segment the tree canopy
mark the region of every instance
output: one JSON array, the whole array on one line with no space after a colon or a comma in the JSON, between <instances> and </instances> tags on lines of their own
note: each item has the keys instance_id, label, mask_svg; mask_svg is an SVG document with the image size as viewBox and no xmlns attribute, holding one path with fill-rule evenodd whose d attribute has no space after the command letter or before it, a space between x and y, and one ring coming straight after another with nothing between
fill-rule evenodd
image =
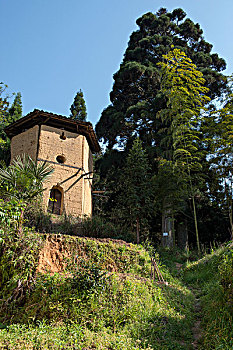
<instances>
[{"instance_id":1,"label":"tree canopy","mask_svg":"<svg viewBox=\"0 0 233 350\"><path fill-rule=\"evenodd\" d=\"M7 121L9 124L16 121L22 117L22 97L20 92L19 91L16 95L12 104L9 108L8 113L8 121Z\"/></svg>"},{"instance_id":2,"label":"tree canopy","mask_svg":"<svg viewBox=\"0 0 233 350\"><path fill-rule=\"evenodd\" d=\"M4 83L0 83L0 159L9 164L10 158L10 141L4 131L5 127L11 123L21 118L22 116L22 108L21 93L9 95L7 91L8 86ZM16 95L12 103L11 102L13 95Z\"/></svg>"},{"instance_id":3,"label":"tree canopy","mask_svg":"<svg viewBox=\"0 0 233 350\"><path fill-rule=\"evenodd\" d=\"M113 88L110 94L111 104L103 111L100 119L96 126L97 136L101 139L111 148L116 144L126 147L131 138L136 135L148 146L159 143L157 130L161 127L155 117L159 110L163 109L166 103L161 90L160 67L156 64L163 60L163 55L167 54L173 44L175 48L182 50L192 61L196 65L198 70L202 73L205 80L205 84L209 89L208 95L212 99L220 95L226 86L226 78L221 72L226 66L224 59L220 58L217 54L211 53L212 45L205 41L202 30L199 24L192 21L186 17L186 13L181 9L176 9L169 13L164 7L155 14L150 12L145 14L136 21L139 29L131 34L124 58L119 70L113 75L114 83Z\"/></svg>"}]
</instances>

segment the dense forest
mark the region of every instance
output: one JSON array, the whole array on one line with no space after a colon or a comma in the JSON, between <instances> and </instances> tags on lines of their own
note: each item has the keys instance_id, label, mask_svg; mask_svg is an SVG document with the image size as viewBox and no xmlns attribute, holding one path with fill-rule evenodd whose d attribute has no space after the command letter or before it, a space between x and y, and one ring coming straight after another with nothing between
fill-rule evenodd
<instances>
[{"instance_id":1,"label":"dense forest","mask_svg":"<svg viewBox=\"0 0 233 350\"><path fill-rule=\"evenodd\" d=\"M201 26L188 18L181 8L169 12L163 7L156 13L147 13L137 19L138 29L131 34L120 68L114 75L114 82L110 96L111 103L104 109L96 126L96 133L103 150L94 156L93 195L93 216L81 219L64 213L59 217L44 210L41 203L44 183L54 170L49 162L35 161L26 155L10 160L10 140L5 132L5 128L22 117L21 93L10 95L6 84L0 84L0 349L78 349L83 350L106 349L112 350L195 349L232 349L233 222L232 185L233 90L232 77L223 75L227 63L216 53L212 53L212 45L205 40ZM75 95L68 118L82 123L88 119L83 91L79 90Z\"/></svg>"},{"instance_id":2,"label":"dense forest","mask_svg":"<svg viewBox=\"0 0 233 350\"><path fill-rule=\"evenodd\" d=\"M181 8L170 13L162 7L156 14L148 13L137 20L138 30L132 33L120 68L114 75L114 84L110 94L111 104L104 110L96 127L97 136L106 145L104 154L96 159L96 167L99 173L98 187L105 190L108 197L97 203L95 209L98 214L121 225L126 223L128 232L140 230L141 239L148 237L156 243L164 240L165 245L177 243L181 248L187 246L187 242L192 245L209 244L212 240L223 241L232 238L232 175L231 171L232 103L232 91L231 78L221 73L226 67L226 62L215 53L211 53L212 45L205 41L200 25L192 22ZM161 237L161 232L172 231L168 238Z\"/></svg>"}]
</instances>

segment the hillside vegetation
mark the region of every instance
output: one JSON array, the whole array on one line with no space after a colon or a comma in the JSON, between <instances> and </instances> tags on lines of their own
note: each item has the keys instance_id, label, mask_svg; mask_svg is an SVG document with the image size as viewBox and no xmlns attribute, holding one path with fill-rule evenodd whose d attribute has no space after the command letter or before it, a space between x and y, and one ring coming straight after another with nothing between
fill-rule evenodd
<instances>
[{"instance_id":1,"label":"hillside vegetation","mask_svg":"<svg viewBox=\"0 0 233 350\"><path fill-rule=\"evenodd\" d=\"M185 348L185 344L190 344L192 337L191 333L193 294L177 279L172 277L164 266L161 270L169 285L159 284L150 279L150 255L143 247L118 241L108 240L104 241L72 237L50 236L47 240L43 237L30 233L30 238L24 232L24 243L28 242L28 248L21 252L23 258L15 259L15 266L9 279L5 278L5 283L1 291L1 324L0 343L2 348L11 349L139 349L148 349L152 348L169 349L171 343L176 348ZM27 256L32 255L29 245L33 241L42 246L47 246L48 257L48 242L57 246L57 266L61 266L61 255L64 255L63 270L59 273L51 273L49 270L45 273L36 272L36 263L29 273ZM5 262L10 253L9 248L4 247L2 258L2 277L6 266L11 264L12 260ZM39 249L34 249L35 255L39 259ZM11 250L11 257L16 253L18 248ZM31 276L27 280L26 271Z\"/></svg>"},{"instance_id":2,"label":"hillside vegetation","mask_svg":"<svg viewBox=\"0 0 233 350\"><path fill-rule=\"evenodd\" d=\"M197 293L202 297L204 349L213 349L213 332L216 337L216 348L229 349L231 343L232 299L232 247L221 248L218 252L198 261L186 264L185 256L170 253L167 261L168 251L162 252L160 257L152 249L115 240L105 239L100 240L58 235L45 236L37 234L24 227L20 232L12 229L1 230L1 279L0 348L5 349L119 349L191 349L196 348L193 326L196 320L194 311ZM150 274L152 254L156 260L167 284L152 280ZM176 262L180 262L179 269L176 268ZM184 262L184 269L180 266Z\"/></svg>"},{"instance_id":3,"label":"hillside vegetation","mask_svg":"<svg viewBox=\"0 0 233 350\"><path fill-rule=\"evenodd\" d=\"M212 251L212 253L195 262L188 264L184 271L184 279L196 292L197 297L200 299L201 306L202 308L201 317L203 332L203 349L224 349L228 350L233 348L233 245L232 243L227 246Z\"/></svg>"}]
</instances>

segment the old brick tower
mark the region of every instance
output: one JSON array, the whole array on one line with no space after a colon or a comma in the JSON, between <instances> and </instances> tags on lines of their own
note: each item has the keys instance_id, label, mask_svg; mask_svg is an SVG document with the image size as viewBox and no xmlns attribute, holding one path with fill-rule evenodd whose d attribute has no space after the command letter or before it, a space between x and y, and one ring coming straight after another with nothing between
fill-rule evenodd
<instances>
[{"instance_id":1,"label":"old brick tower","mask_svg":"<svg viewBox=\"0 0 233 350\"><path fill-rule=\"evenodd\" d=\"M54 214L60 214L64 213L82 217L86 215L90 216L92 212L92 198L91 189L93 173L93 167L92 154L101 151L91 123L72 120L60 115L57 115L39 110L35 110L24 117L8 126L5 130L7 134L11 139L11 159L18 155L27 154L33 159L38 161L46 161L55 168L52 175L44 185L43 202L44 207ZM50 198L56 199L51 201Z\"/></svg>"}]
</instances>

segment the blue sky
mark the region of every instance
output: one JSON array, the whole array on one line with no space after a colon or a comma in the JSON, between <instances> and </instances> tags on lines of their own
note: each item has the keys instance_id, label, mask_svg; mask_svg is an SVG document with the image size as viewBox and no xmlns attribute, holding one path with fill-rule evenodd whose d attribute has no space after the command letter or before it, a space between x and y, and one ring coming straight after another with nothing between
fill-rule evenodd
<instances>
[{"instance_id":1,"label":"blue sky","mask_svg":"<svg viewBox=\"0 0 233 350\"><path fill-rule=\"evenodd\" d=\"M88 120L95 124L98 120L102 111L109 103L109 95L113 82L112 76L118 69L123 57L130 35L137 27L135 22L138 17L147 12L155 12L161 7L165 7L169 10L180 7L184 9L188 17L199 23L204 31L204 38L213 45L213 50L226 60L227 64L226 74L231 74L233 70L233 46L232 42L233 32L233 0L227 0L102 0L0 0L1 51L0 58L0 80L9 85L9 92L21 92L23 100L23 112L26 114L36 108L64 115L69 115L69 109L75 95L80 88L83 90L88 112Z\"/></svg>"}]
</instances>

